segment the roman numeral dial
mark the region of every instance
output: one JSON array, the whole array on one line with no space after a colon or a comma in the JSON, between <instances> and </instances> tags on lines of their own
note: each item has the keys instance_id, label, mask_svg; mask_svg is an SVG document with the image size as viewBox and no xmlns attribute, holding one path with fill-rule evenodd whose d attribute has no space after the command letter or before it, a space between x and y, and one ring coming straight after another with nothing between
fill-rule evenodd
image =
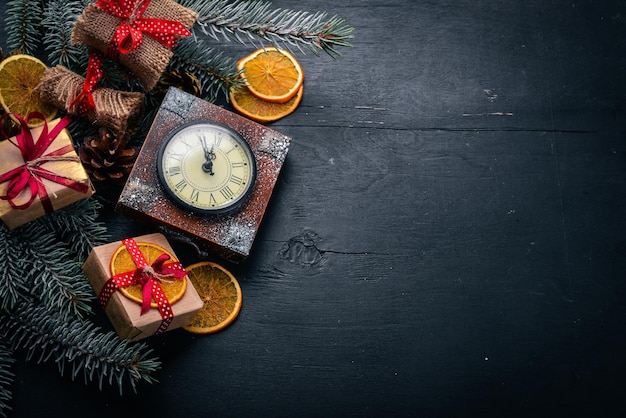
<instances>
[{"instance_id":1,"label":"roman numeral dial","mask_svg":"<svg viewBox=\"0 0 626 418\"><path fill-rule=\"evenodd\" d=\"M197 213L209 215L230 213L242 207L248 199L253 189L256 176L256 161L250 146L240 134L228 126L207 120L188 123L179 127L167 135L160 148L157 160L157 172L162 186L176 204Z\"/></svg>"}]
</instances>

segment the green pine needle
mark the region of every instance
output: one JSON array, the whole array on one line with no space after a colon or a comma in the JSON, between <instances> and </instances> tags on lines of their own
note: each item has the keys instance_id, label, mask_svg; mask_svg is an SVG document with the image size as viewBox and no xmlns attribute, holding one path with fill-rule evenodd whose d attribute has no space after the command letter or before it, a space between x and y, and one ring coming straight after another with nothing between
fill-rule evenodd
<instances>
[{"instance_id":1,"label":"green pine needle","mask_svg":"<svg viewBox=\"0 0 626 418\"><path fill-rule=\"evenodd\" d=\"M6 334L13 335L13 350L26 349L28 361L35 359L38 363L54 361L57 365L62 376L68 371L73 381L80 375L86 384L96 381L101 391L105 383L118 387L121 396L124 388L128 385L136 392L138 382L143 381L150 383L158 382L152 375L161 367L161 362L152 355L152 350L144 343L138 343L120 339L114 332L103 333L92 322L77 320L67 321L40 305L31 304L22 306L14 311L0 318L0 328Z\"/></svg>"},{"instance_id":2,"label":"green pine needle","mask_svg":"<svg viewBox=\"0 0 626 418\"><path fill-rule=\"evenodd\" d=\"M7 341L4 339L0 339L0 417L7 417L8 411L12 409L9 404L9 403L12 398L12 392L10 388L13 382L15 376L11 370L11 366L14 362L14 358Z\"/></svg>"},{"instance_id":3,"label":"green pine needle","mask_svg":"<svg viewBox=\"0 0 626 418\"><path fill-rule=\"evenodd\" d=\"M81 317L91 312L91 303L95 298L93 290L85 278L81 268L82 264L76 255L71 250L68 244L60 240L60 235L39 226L37 222L31 222L19 228L19 232L23 238L29 237L29 244L21 256L27 264L21 278L13 278L24 281L24 285L30 289L31 296L47 307L56 311L62 318ZM14 258L15 253L7 257Z\"/></svg>"},{"instance_id":4,"label":"green pine needle","mask_svg":"<svg viewBox=\"0 0 626 418\"><path fill-rule=\"evenodd\" d=\"M10 231L2 224L0 227L0 311L11 309L22 300L30 298L30 292L23 278L23 273L26 269L26 263L20 257L11 257L8 255L21 254L25 251L27 241L23 241Z\"/></svg>"},{"instance_id":5,"label":"green pine needle","mask_svg":"<svg viewBox=\"0 0 626 418\"><path fill-rule=\"evenodd\" d=\"M71 34L75 22L82 12L88 2L84 0L77 0L73 1L63 0L51 0L46 3L43 13L43 18L41 22L42 27L48 35L43 38L43 43L44 47L49 54L48 58L52 67L59 64L69 68L80 67L86 66L86 49L84 46L71 44Z\"/></svg>"},{"instance_id":6,"label":"green pine needle","mask_svg":"<svg viewBox=\"0 0 626 418\"><path fill-rule=\"evenodd\" d=\"M7 3L7 9L5 21L5 31L7 35L6 41L9 48L27 54L33 54L40 48L42 36L39 30L41 23L43 13L41 1L33 0L12 0Z\"/></svg>"},{"instance_id":7,"label":"green pine needle","mask_svg":"<svg viewBox=\"0 0 626 418\"><path fill-rule=\"evenodd\" d=\"M232 2L225 0L220 0L209 2L199 2L195 0L184 0L180 3L196 10L200 15L196 25L206 34L217 40L222 37L226 40L235 40L243 44L250 43L259 47L259 41L265 41L274 44L281 44L288 48L294 47L304 53L303 47L317 53L321 50L336 58L342 54L336 47L351 47L349 41L353 36L353 28L348 25L345 20L337 16L330 16L325 12L316 12L296 11L284 9L273 9L270 2L257 0Z\"/></svg>"},{"instance_id":8,"label":"green pine needle","mask_svg":"<svg viewBox=\"0 0 626 418\"><path fill-rule=\"evenodd\" d=\"M106 243L110 241L110 237L106 226L98 218L102 205L97 199L83 199L61 210L52 213L44 219L38 220L41 227L50 229L51 232L57 232L62 240L67 242L72 252L78 255L78 259L86 259L92 248Z\"/></svg>"},{"instance_id":9,"label":"green pine needle","mask_svg":"<svg viewBox=\"0 0 626 418\"><path fill-rule=\"evenodd\" d=\"M195 39L191 38L183 38L177 45L174 51L174 55L170 63L170 68L179 68L184 69L196 75L203 87L203 98L212 102L216 100L220 95L227 96L230 88L240 86L242 82L235 68L235 62L221 51L217 51L209 46L202 39Z\"/></svg>"}]
</instances>

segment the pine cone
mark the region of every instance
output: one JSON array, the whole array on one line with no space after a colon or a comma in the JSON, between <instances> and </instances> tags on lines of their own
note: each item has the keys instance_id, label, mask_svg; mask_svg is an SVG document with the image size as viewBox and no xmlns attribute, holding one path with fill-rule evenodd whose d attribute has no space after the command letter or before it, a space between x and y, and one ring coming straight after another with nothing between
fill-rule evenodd
<instances>
[{"instance_id":1,"label":"pine cone","mask_svg":"<svg viewBox=\"0 0 626 418\"><path fill-rule=\"evenodd\" d=\"M4 111L0 111L0 118L2 118L0 129L3 131L0 135L0 140L2 140L16 136L21 130L21 126L7 115Z\"/></svg>"},{"instance_id":2,"label":"pine cone","mask_svg":"<svg viewBox=\"0 0 626 418\"><path fill-rule=\"evenodd\" d=\"M170 87L176 87L188 93L199 97L202 92L202 86L198 78L191 72L181 69L173 69L175 70L168 71L164 73L154 88L152 92L157 99L162 99L165 95Z\"/></svg>"},{"instance_id":3,"label":"pine cone","mask_svg":"<svg viewBox=\"0 0 626 418\"><path fill-rule=\"evenodd\" d=\"M138 149L133 147L126 148L128 140L127 136L117 137L106 127L101 127L98 131L98 135L84 137L83 145L79 147L78 153L85 169L94 183L108 182L105 185L110 182L117 186L122 186L128 177L136 159L138 153Z\"/></svg>"}]
</instances>

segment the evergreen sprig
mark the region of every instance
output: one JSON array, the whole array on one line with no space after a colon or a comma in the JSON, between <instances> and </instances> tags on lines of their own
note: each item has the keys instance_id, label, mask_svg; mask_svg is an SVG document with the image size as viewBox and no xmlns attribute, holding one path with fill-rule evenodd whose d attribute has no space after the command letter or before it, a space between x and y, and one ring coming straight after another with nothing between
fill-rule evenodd
<instances>
[{"instance_id":1,"label":"evergreen sprig","mask_svg":"<svg viewBox=\"0 0 626 418\"><path fill-rule=\"evenodd\" d=\"M12 309L20 299L37 300L50 308L54 307L60 318L67 318L71 316L81 317L91 311L90 303L94 298L93 291L85 279L81 269L81 264L93 247L105 243L108 237L105 226L97 221L98 211L102 206L94 199L84 199L42 218L37 219L11 231L4 226L0 228L1 245L3 250L0 254L0 266L4 267L0 276L0 282L6 286L0 286L0 308L5 309Z\"/></svg>"},{"instance_id":2,"label":"evergreen sprig","mask_svg":"<svg viewBox=\"0 0 626 418\"><path fill-rule=\"evenodd\" d=\"M52 232L56 232L69 246L72 252L77 254L78 258L84 260L89 254L92 248L109 241L110 237L107 228L97 220L102 208L102 203L95 199L83 199L67 207L61 211L56 211L47 216L44 220L39 221L41 227L47 228Z\"/></svg>"},{"instance_id":3,"label":"evergreen sprig","mask_svg":"<svg viewBox=\"0 0 626 418\"><path fill-rule=\"evenodd\" d=\"M274 44L281 44L287 47L295 47L304 52L303 47L317 53L321 50L333 57L342 55L336 47L348 47L352 45L348 42L352 37L353 28L348 25L345 20L335 15L329 17L328 12L317 12L297 11L285 9L273 9L271 2L258 0L233 2L226 0L220 0L208 2L202 2L195 0L182 0L181 4L196 10L200 15L196 25L206 34L217 40L222 37L226 40L235 40L243 44L250 43L259 46L259 41L265 41Z\"/></svg>"},{"instance_id":4,"label":"evergreen sprig","mask_svg":"<svg viewBox=\"0 0 626 418\"><path fill-rule=\"evenodd\" d=\"M14 258L10 257L11 254L23 254L27 241L22 241L17 235L12 233L5 227L0 227L0 312L11 309L22 300L27 300L31 298L30 292L23 279L23 272L27 270L24 260L18 257Z\"/></svg>"},{"instance_id":5,"label":"evergreen sprig","mask_svg":"<svg viewBox=\"0 0 626 418\"><path fill-rule=\"evenodd\" d=\"M94 300L93 290L85 279L81 269L81 264L71 251L67 243L60 241L58 235L49 230L38 227L36 221L23 226L21 232L30 236L34 236L38 238L30 241L23 254L26 265L26 269L23 273L24 286L31 289L31 296L50 309L56 312L60 319L68 319L72 317L82 317L91 311L90 303Z\"/></svg>"},{"instance_id":6,"label":"evergreen sprig","mask_svg":"<svg viewBox=\"0 0 626 418\"><path fill-rule=\"evenodd\" d=\"M4 333L13 335L13 349L26 349L28 361L35 359L38 363L54 361L57 365L62 376L68 369L72 380L81 374L85 384L97 380L99 388L103 389L103 384L117 385L121 396L127 383L136 392L138 382L143 381L150 383L157 382L152 374L162 366L158 359L151 357L153 351L144 343L137 343L120 339L114 332L102 333L92 322L75 319L67 321L60 318L44 306L32 304L23 306L9 313L0 319L0 328Z\"/></svg>"},{"instance_id":7,"label":"evergreen sprig","mask_svg":"<svg viewBox=\"0 0 626 418\"><path fill-rule=\"evenodd\" d=\"M160 366L160 362L145 345L122 340L113 332L104 334L88 319L95 296L81 268L91 248L109 241L106 227L97 219L101 204L92 198L88 198L11 230L0 224L0 340L6 343L0 350L0 417L4 398L10 399L10 374L1 374L12 362L12 350L27 349L29 359L38 354L38 362L51 361L58 363L61 374L70 369L72 379L82 372L86 382L99 381L100 388L105 380L111 385L118 385L120 392L127 383L135 390L139 381L154 382L152 375Z\"/></svg>"},{"instance_id":8,"label":"evergreen sprig","mask_svg":"<svg viewBox=\"0 0 626 418\"><path fill-rule=\"evenodd\" d=\"M48 54L48 58L51 66L62 65L68 68L86 67L87 60L86 47L79 45L72 45L71 40L71 34L76 20L90 1L90 0L51 0L44 6L41 26L47 35L43 39L43 45Z\"/></svg>"},{"instance_id":9,"label":"evergreen sprig","mask_svg":"<svg viewBox=\"0 0 626 418\"><path fill-rule=\"evenodd\" d=\"M240 86L242 82L238 72L234 70L235 66L234 60L223 52L210 47L201 39L196 39L191 38L183 38L177 45L174 50L174 55L169 65L170 68L179 68L184 69L196 75L203 87L204 97L210 101L215 101L221 94L227 97L229 88Z\"/></svg>"},{"instance_id":10,"label":"evergreen sprig","mask_svg":"<svg viewBox=\"0 0 626 418\"><path fill-rule=\"evenodd\" d=\"M7 3L7 16L5 21L6 27L10 27L12 31L7 31L7 44L10 49L28 54L34 54L41 46L42 37L40 31L43 12L42 7L42 2L39 0L12 0Z\"/></svg>"},{"instance_id":11,"label":"evergreen sprig","mask_svg":"<svg viewBox=\"0 0 626 418\"><path fill-rule=\"evenodd\" d=\"M6 417L8 412L11 408L9 403L12 398L11 392L9 389L13 382L15 376L11 370L11 366L14 362L8 341L3 338L0 342L0 417Z\"/></svg>"}]
</instances>

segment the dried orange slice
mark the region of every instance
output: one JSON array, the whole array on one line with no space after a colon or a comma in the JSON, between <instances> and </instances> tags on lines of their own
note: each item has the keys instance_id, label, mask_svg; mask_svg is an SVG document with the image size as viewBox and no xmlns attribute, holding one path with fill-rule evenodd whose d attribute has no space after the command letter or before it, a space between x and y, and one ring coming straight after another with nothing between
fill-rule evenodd
<instances>
[{"instance_id":1,"label":"dried orange slice","mask_svg":"<svg viewBox=\"0 0 626 418\"><path fill-rule=\"evenodd\" d=\"M290 114L299 106L303 95L304 86L301 86L296 95L291 99L285 103L276 103L270 102L260 99L251 93L249 89L245 87L238 89L232 89L229 94L230 100L233 106L238 112L247 117L258 122L265 123L273 122Z\"/></svg>"},{"instance_id":2,"label":"dried orange slice","mask_svg":"<svg viewBox=\"0 0 626 418\"><path fill-rule=\"evenodd\" d=\"M273 47L267 47L259 49L238 61L237 69L241 71L251 93L262 100L278 103L284 103L296 96L303 83L304 75L302 67L292 54L287 51Z\"/></svg>"},{"instance_id":3,"label":"dried orange slice","mask_svg":"<svg viewBox=\"0 0 626 418\"><path fill-rule=\"evenodd\" d=\"M42 61L30 55L24 54L14 54L0 62L0 103L3 109L8 113L14 113L26 118L30 112L39 112L43 114L47 120L51 120L56 116L57 110L55 107L41 100L40 96L34 91L47 67ZM30 127L41 125L44 121L32 118L29 122Z\"/></svg>"},{"instance_id":4,"label":"dried orange slice","mask_svg":"<svg viewBox=\"0 0 626 418\"><path fill-rule=\"evenodd\" d=\"M187 331L198 334L214 333L223 329L231 323L238 316L242 303L242 292L237 280L229 271L219 264L207 261L203 261L194 264L186 268L190 280L204 303L203 307L192 319L189 325L182 327Z\"/></svg>"},{"instance_id":5,"label":"dried orange slice","mask_svg":"<svg viewBox=\"0 0 626 418\"><path fill-rule=\"evenodd\" d=\"M125 246L121 245L114 253L111 258L110 269L112 275L133 271L137 268L130 254ZM183 297L186 291L187 283L187 279L170 279L164 278L159 282L170 304L175 303ZM165 253L171 257L167 262L178 261L173 254L160 246L152 243L137 242L137 245L150 266L160 256ZM135 284L130 286L119 289L122 294L135 302L142 303L142 284ZM152 309L157 307L156 302L152 301L151 305Z\"/></svg>"}]
</instances>

